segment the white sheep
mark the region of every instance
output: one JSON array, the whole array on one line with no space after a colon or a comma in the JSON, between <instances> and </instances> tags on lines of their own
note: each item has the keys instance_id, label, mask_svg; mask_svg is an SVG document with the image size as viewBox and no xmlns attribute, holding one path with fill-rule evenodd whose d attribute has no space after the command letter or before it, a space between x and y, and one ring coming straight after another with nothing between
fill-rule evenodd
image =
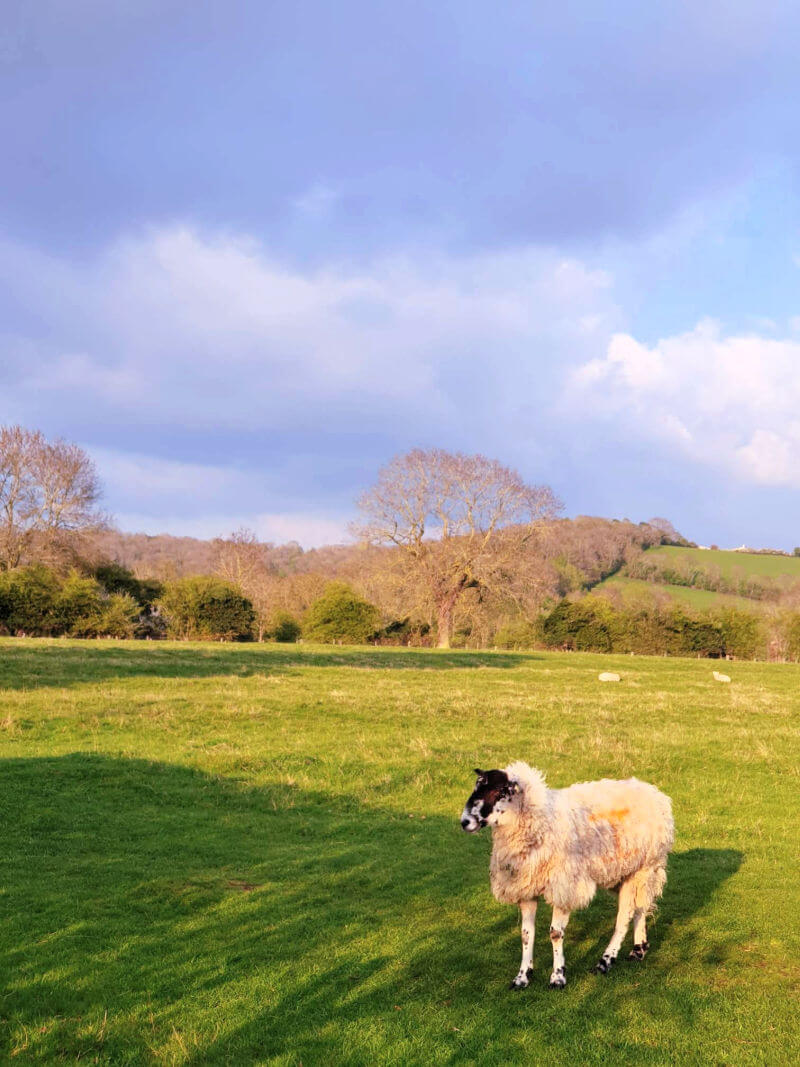
<instances>
[{"instance_id":1,"label":"white sheep","mask_svg":"<svg viewBox=\"0 0 800 1067\"><path fill-rule=\"evenodd\" d=\"M675 837L670 799L651 785L633 778L579 783L563 789L548 789L542 774L521 760L502 770L476 771L479 780L462 813L461 826L470 833L490 824L494 835L489 877L493 894L501 903L518 904L521 911L522 963L510 987L517 990L528 986L532 973L535 914L540 896L553 907L550 934L554 954L550 988L563 988L566 983L563 938L571 911L588 906L599 886L619 893L618 913L613 936L595 970L605 975L617 957L632 919L634 924L634 946L628 958L641 961L648 950L646 921L665 885L667 859Z\"/></svg>"}]
</instances>

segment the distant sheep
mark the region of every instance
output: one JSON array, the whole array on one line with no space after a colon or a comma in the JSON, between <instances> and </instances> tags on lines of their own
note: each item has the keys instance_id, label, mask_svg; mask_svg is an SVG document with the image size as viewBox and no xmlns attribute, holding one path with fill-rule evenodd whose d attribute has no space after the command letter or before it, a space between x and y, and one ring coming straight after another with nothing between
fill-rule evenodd
<instances>
[{"instance_id":1,"label":"distant sheep","mask_svg":"<svg viewBox=\"0 0 800 1067\"><path fill-rule=\"evenodd\" d=\"M711 672L713 677L716 681L720 682L731 683L731 677L723 673L716 671Z\"/></svg>"},{"instance_id":2,"label":"distant sheep","mask_svg":"<svg viewBox=\"0 0 800 1067\"><path fill-rule=\"evenodd\" d=\"M601 672L598 676L598 680L602 682L618 682L621 680L621 676L617 673L611 672Z\"/></svg>"},{"instance_id":3,"label":"distant sheep","mask_svg":"<svg viewBox=\"0 0 800 1067\"><path fill-rule=\"evenodd\" d=\"M522 924L522 963L510 987L517 990L528 986L532 973L535 915L540 896L553 907L550 937L554 953L550 988L563 988L567 982L562 941L571 911L588 906L599 886L619 893L618 913L613 936L595 970L605 975L617 957L632 919L634 926L634 946L628 959L642 960L648 949L646 921L666 883L666 862L674 840L674 827L670 799L651 785L633 778L622 781L609 779L572 785L564 789L548 789L542 774L521 761L501 770L477 771L477 784L462 813L461 827L470 834L489 824L494 834L489 876L494 897L500 902L520 905Z\"/></svg>"}]
</instances>

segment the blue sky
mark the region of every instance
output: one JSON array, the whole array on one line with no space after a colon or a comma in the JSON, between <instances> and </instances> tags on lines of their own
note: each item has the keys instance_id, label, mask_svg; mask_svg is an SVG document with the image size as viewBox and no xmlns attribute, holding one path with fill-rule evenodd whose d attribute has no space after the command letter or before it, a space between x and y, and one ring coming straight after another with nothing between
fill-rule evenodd
<instances>
[{"instance_id":1,"label":"blue sky","mask_svg":"<svg viewBox=\"0 0 800 1067\"><path fill-rule=\"evenodd\" d=\"M356 497L391 455L419 445L485 452L554 487L571 513L642 519L663 514L700 543L791 546L800 543L800 68L796 61L800 7L771 2L500 4L444 0L232 3L134 0L9 0L0 37L0 138L0 418L77 440L93 454L106 486L106 504L123 529L214 536L248 524L266 538L313 544L342 539Z\"/></svg>"}]
</instances>

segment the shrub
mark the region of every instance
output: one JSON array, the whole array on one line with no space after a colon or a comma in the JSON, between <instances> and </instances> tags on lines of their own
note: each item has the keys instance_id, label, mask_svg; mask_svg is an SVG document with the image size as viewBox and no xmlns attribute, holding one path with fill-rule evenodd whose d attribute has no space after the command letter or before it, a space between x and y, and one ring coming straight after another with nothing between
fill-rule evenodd
<instances>
[{"instance_id":1,"label":"shrub","mask_svg":"<svg viewBox=\"0 0 800 1067\"><path fill-rule=\"evenodd\" d=\"M766 641L762 621L753 614L742 610L732 608L721 611L717 616L717 623L721 632L726 654L739 658L752 659L764 653Z\"/></svg>"},{"instance_id":2,"label":"shrub","mask_svg":"<svg viewBox=\"0 0 800 1067\"><path fill-rule=\"evenodd\" d=\"M562 600L543 622L543 637L550 647L581 651L611 652L619 642L620 633L623 628L618 614L608 602L601 598L588 596L578 601Z\"/></svg>"},{"instance_id":3,"label":"shrub","mask_svg":"<svg viewBox=\"0 0 800 1067\"><path fill-rule=\"evenodd\" d=\"M292 643L297 641L301 634L301 627L298 621L289 613L285 611L276 611L272 618L268 635L271 640L282 643Z\"/></svg>"},{"instance_id":4,"label":"shrub","mask_svg":"<svg viewBox=\"0 0 800 1067\"><path fill-rule=\"evenodd\" d=\"M793 661L800 661L800 613L792 613L786 619L784 627L786 657Z\"/></svg>"},{"instance_id":5,"label":"shrub","mask_svg":"<svg viewBox=\"0 0 800 1067\"><path fill-rule=\"evenodd\" d=\"M303 635L306 639L326 643L342 642L346 643L363 644L376 634L378 623L378 611L372 604L360 597L346 583L332 582L326 588L322 596L313 602L306 612L303 623Z\"/></svg>"},{"instance_id":6,"label":"shrub","mask_svg":"<svg viewBox=\"0 0 800 1067\"><path fill-rule=\"evenodd\" d=\"M163 591L163 584L155 579L139 579L127 568L114 561L101 564L94 570L94 576L108 594L125 593L129 595L144 608L150 607L159 597Z\"/></svg>"},{"instance_id":7,"label":"shrub","mask_svg":"<svg viewBox=\"0 0 800 1067\"><path fill-rule=\"evenodd\" d=\"M31 635L46 636L52 634L56 628L55 607L59 592L59 582L55 573L42 565L37 564L0 573L0 627L5 632L13 635L21 632Z\"/></svg>"},{"instance_id":8,"label":"shrub","mask_svg":"<svg viewBox=\"0 0 800 1067\"><path fill-rule=\"evenodd\" d=\"M159 609L166 621L168 635L184 640L250 640L255 616L251 602L229 583L214 577L195 576L177 580L166 584L158 604Z\"/></svg>"},{"instance_id":9,"label":"shrub","mask_svg":"<svg viewBox=\"0 0 800 1067\"><path fill-rule=\"evenodd\" d=\"M54 606L55 632L75 636L95 636L91 621L99 618L103 605L103 595L101 586L95 579L83 577L73 570L64 581L56 597Z\"/></svg>"},{"instance_id":10,"label":"shrub","mask_svg":"<svg viewBox=\"0 0 800 1067\"><path fill-rule=\"evenodd\" d=\"M492 644L494 648L516 650L532 649L541 645L543 641L542 627L540 621L531 622L525 619L519 619L505 624L495 633Z\"/></svg>"},{"instance_id":11,"label":"shrub","mask_svg":"<svg viewBox=\"0 0 800 1067\"><path fill-rule=\"evenodd\" d=\"M432 642L430 624L417 620L413 620L410 616L405 618L393 620L375 634L374 643L386 646L430 646Z\"/></svg>"},{"instance_id":12,"label":"shrub","mask_svg":"<svg viewBox=\"0 0 800 1067\"><path fill-rule=\"evenodd\" d=\"M95 611L78 619L73 625L70 631L72 636L89 638L94 637L129 638L134 637L142 609L136 600L127 593L116 593L101 599Z\"/></svg>"}]
</instances>

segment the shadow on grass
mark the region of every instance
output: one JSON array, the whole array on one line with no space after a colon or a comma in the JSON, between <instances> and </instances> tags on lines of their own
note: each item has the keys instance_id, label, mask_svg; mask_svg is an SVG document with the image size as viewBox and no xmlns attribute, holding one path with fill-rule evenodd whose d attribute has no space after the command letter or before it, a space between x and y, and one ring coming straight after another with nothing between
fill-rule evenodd
<instances>
[{"instance_id":1,"label":"shadow on grass","mask_svg":"<svg viewBox=\"0 0 800 1067\"><path fill-rule=\"evenodd\" d=\"M395 670L510 669L543 657L534 653L426 650L398 648L331 647L323 648L300 645L228 644L182 645L171 642L99 642L87 640L79 645L26 639L7 639L0 645L0 688L22 689L83 684L127 677L196 678L231 675L243 677L267 673L274 674L304 667L338 668L345 667L367 670Z\"/></svg>"},{"instance_id":2,"label":"shadow on grass","mask_svg":"<svg viewBox=\"0 0 800 1067\"><path fill-rule=\"evenodd\" d=\"M727 849L696 849L675 855L649 960L605 981L587 974L614 923L611 898L573 916L567 951L572 982L554 1015L546 986L549 950L541 916L536 988L517 999L505 989L519 962L516 912L493 904L487 886L488 839L466 839L458 828L457 815L413 819L370 807L361 797L342 799L286 787L251 788L175 765L76 754L64 757L0 761L0 819L3 824L0 967L3 976L0 1050L16 1062L99 1057L102 1062L252 1063L279 1056L285 1063L422 1062L426 1026L437 1040L436 1062L507 1062L509 1042L536 1024L551 1036L582 1034L600 1019L630 996L633 982L648 983L662 1009L685 1025L695 1024L692 996L673 981L667 989L658 951L669 943L692 963L685 981L698 981L691 921L739 866L741 854ZM489 997L500 1006L489 1023L476 1011Z\"/></svg>"}]
</instances>

